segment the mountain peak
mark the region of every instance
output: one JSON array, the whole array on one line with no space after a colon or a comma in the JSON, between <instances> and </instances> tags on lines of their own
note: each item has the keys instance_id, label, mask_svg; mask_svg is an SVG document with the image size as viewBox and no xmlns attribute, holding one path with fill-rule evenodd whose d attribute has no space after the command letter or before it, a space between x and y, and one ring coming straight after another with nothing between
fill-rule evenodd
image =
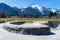
<instances>
[{"instance_id":1,"label":"mountain peak","mask_svg":"<svg viewBox=\"0 0 60 40\"><path fill-rule=\"evenodd\" d=\"M8 5L4 3L0 3L0 11L5 12L12 15L15 15L19 12L17 11Z\"/></svg>"},{"instance_id":2,"label":"mountain peak","mask_svg":"<svg viewBox=\"0 0 60 40\"><path fill-rule=\"evenodd\" d=\"M0 3L0 5L7 5L4 3Z\"/></svg>"},{"instance_id":3,"label":"mountain peak","mask_svg":"<svg viewBox=\"0 0 60 40\"><path fill-rule=\"evenodd\" d=\"M43 7L39 5L33 3L29 6L32 8L35 8L42 12Z\"/></svg>"},{"instance_id":4,"label":"mountain peak","mask_svg":"<svg viewBox=\"0 0 60 40\"><path fill-rule=\"evenodd\" d=\"M0 7L2 7L9 6L10 8L10 6L6 4L4 3L0 3Z\"/></svg>"}]
</instances>

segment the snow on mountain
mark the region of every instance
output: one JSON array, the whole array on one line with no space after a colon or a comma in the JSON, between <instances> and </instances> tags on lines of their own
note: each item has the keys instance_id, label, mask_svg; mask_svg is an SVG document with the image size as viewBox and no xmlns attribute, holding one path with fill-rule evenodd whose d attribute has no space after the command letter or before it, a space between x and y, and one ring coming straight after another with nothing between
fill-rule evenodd
<instances>
[{"instance_id":1,"label":"snow on mountain","mask_svg":"<svg viewBox=\"0 0 60 40\"><path fill-rule=\"evenodd\" d=\"M55 13L57 10L55 9L51 9L51 12Z\"/></svg>"},{"instance_id":2,"label":"snow on mountain","mask_svg":"<svg viewBox=\"0 0 60 40\"><path fill-rule=\"evenodd\" d=\"M10 13L8 14L14 15L18 15L18 13L22 12L23 14L28 15L35 15L33 14L40 15L49 15L50 12L55 12L59 14L60 14L60 9L51 8L47 8L40 5L34 4L29 5L29 6L24 8L20 8L20 9L16 7L10 7L10 6L3 3L0 3L0 13L2 11L3 12Z\"/></svg>"},{"instance_id":3,"label":"snow on mountain","mask_svg":"<svg viewBox=\"0 0 60 40\"><path fill-rule=\"evenodd\" d=\"M57 9L57 13L60 14L60 9Z\"/></svg>"},{"instance_id":4,"label":"snow on mountain","mask_svg":"<svg viewBox=\"0 0 60 40\"><path fill-rule=\"evenodd\" d=\"M55 13L60 14L60 9L53 8L52 7L50 11L54 13L57 12Z\"/></svg>"},{"instance_id":5,"label":"snow on mountain","mask_svg":"<svg viewBox=\"0 0 60 40\"><path fill-rule=\"evenodd\" d=\"M31 5L24 9L20 9L22 10L24 14L31 15L35 14L38 15L49 15L50 11L46 8L42 6L40 6L36 4L31 4Z\"/></svg>"},{"instance_id":6,"label":"snow on mountain","mask_svg":"<svg viewBox=\"0 0 60 40\"><path fill-rule=\"evenodd\" d=\"M29 7L36 8L42 12L43 10L42 11L43 7L36 4L31 4L31 6Z\"/></svg>"}]
</instances>

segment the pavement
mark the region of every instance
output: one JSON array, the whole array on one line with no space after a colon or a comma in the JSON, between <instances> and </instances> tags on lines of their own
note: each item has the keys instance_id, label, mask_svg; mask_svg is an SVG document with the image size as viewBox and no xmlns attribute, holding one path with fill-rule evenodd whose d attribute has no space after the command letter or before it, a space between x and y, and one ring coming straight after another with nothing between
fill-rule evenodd
<instances>
[{"instance_id":1,"label":"pavement","mask_svg":"<svg viewBox=\"0 0 60 40\"><path fill-rule=\"evenodd\" d=\"M32 35L26 35L13 33L7 31L3 29L3 27L4 23L0 24L0 40L60 40L60 28L58 31L59 25L57 29L53 30L50 31L56 34L52 35L38 35L40 36Z\"/></svg>"}]
</instances>

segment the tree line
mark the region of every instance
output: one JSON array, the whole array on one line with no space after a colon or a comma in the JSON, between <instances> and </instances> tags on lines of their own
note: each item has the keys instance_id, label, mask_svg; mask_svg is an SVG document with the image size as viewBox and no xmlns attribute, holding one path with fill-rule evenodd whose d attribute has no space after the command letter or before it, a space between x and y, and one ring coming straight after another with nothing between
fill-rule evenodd
<instances>
[{"instance_id":1,"label":"tree line","mask_svg":"<svg viewBox=\"0 0 60 40\"><path fill-rule=\"evenodd\" d=\"M25 17L30 17L33 18L31 17L36 18L42 17L41 18L45 17L45 15L38 15L35 13L32 15L28 15L21 13L20 12L17 16L22 18ZM1 14L0 12L0 16L1 18L10 17L10 14L6 13L7 12L2 12ZM50 12L48 16L48 18L54 17L58 18L57 15L57 13L55 12Z\"/></svg>"}]
</instances>

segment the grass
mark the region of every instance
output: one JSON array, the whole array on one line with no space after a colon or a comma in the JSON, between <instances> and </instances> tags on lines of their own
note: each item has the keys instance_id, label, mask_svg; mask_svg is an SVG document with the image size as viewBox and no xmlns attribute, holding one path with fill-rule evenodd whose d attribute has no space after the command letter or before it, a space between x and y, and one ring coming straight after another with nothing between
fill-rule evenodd
<instances>
[{"instance_id":1,"label":"grass","mask_svg":"<svg viewBox=\"0 0 60 40\"><path fill-rule=\"evenodd\" d=\"M38 21L60 21L60 18L56 19L57 18L0 18L0 21L8 21L19 20L27 20Z\"/></svg>"}]
</instances>

